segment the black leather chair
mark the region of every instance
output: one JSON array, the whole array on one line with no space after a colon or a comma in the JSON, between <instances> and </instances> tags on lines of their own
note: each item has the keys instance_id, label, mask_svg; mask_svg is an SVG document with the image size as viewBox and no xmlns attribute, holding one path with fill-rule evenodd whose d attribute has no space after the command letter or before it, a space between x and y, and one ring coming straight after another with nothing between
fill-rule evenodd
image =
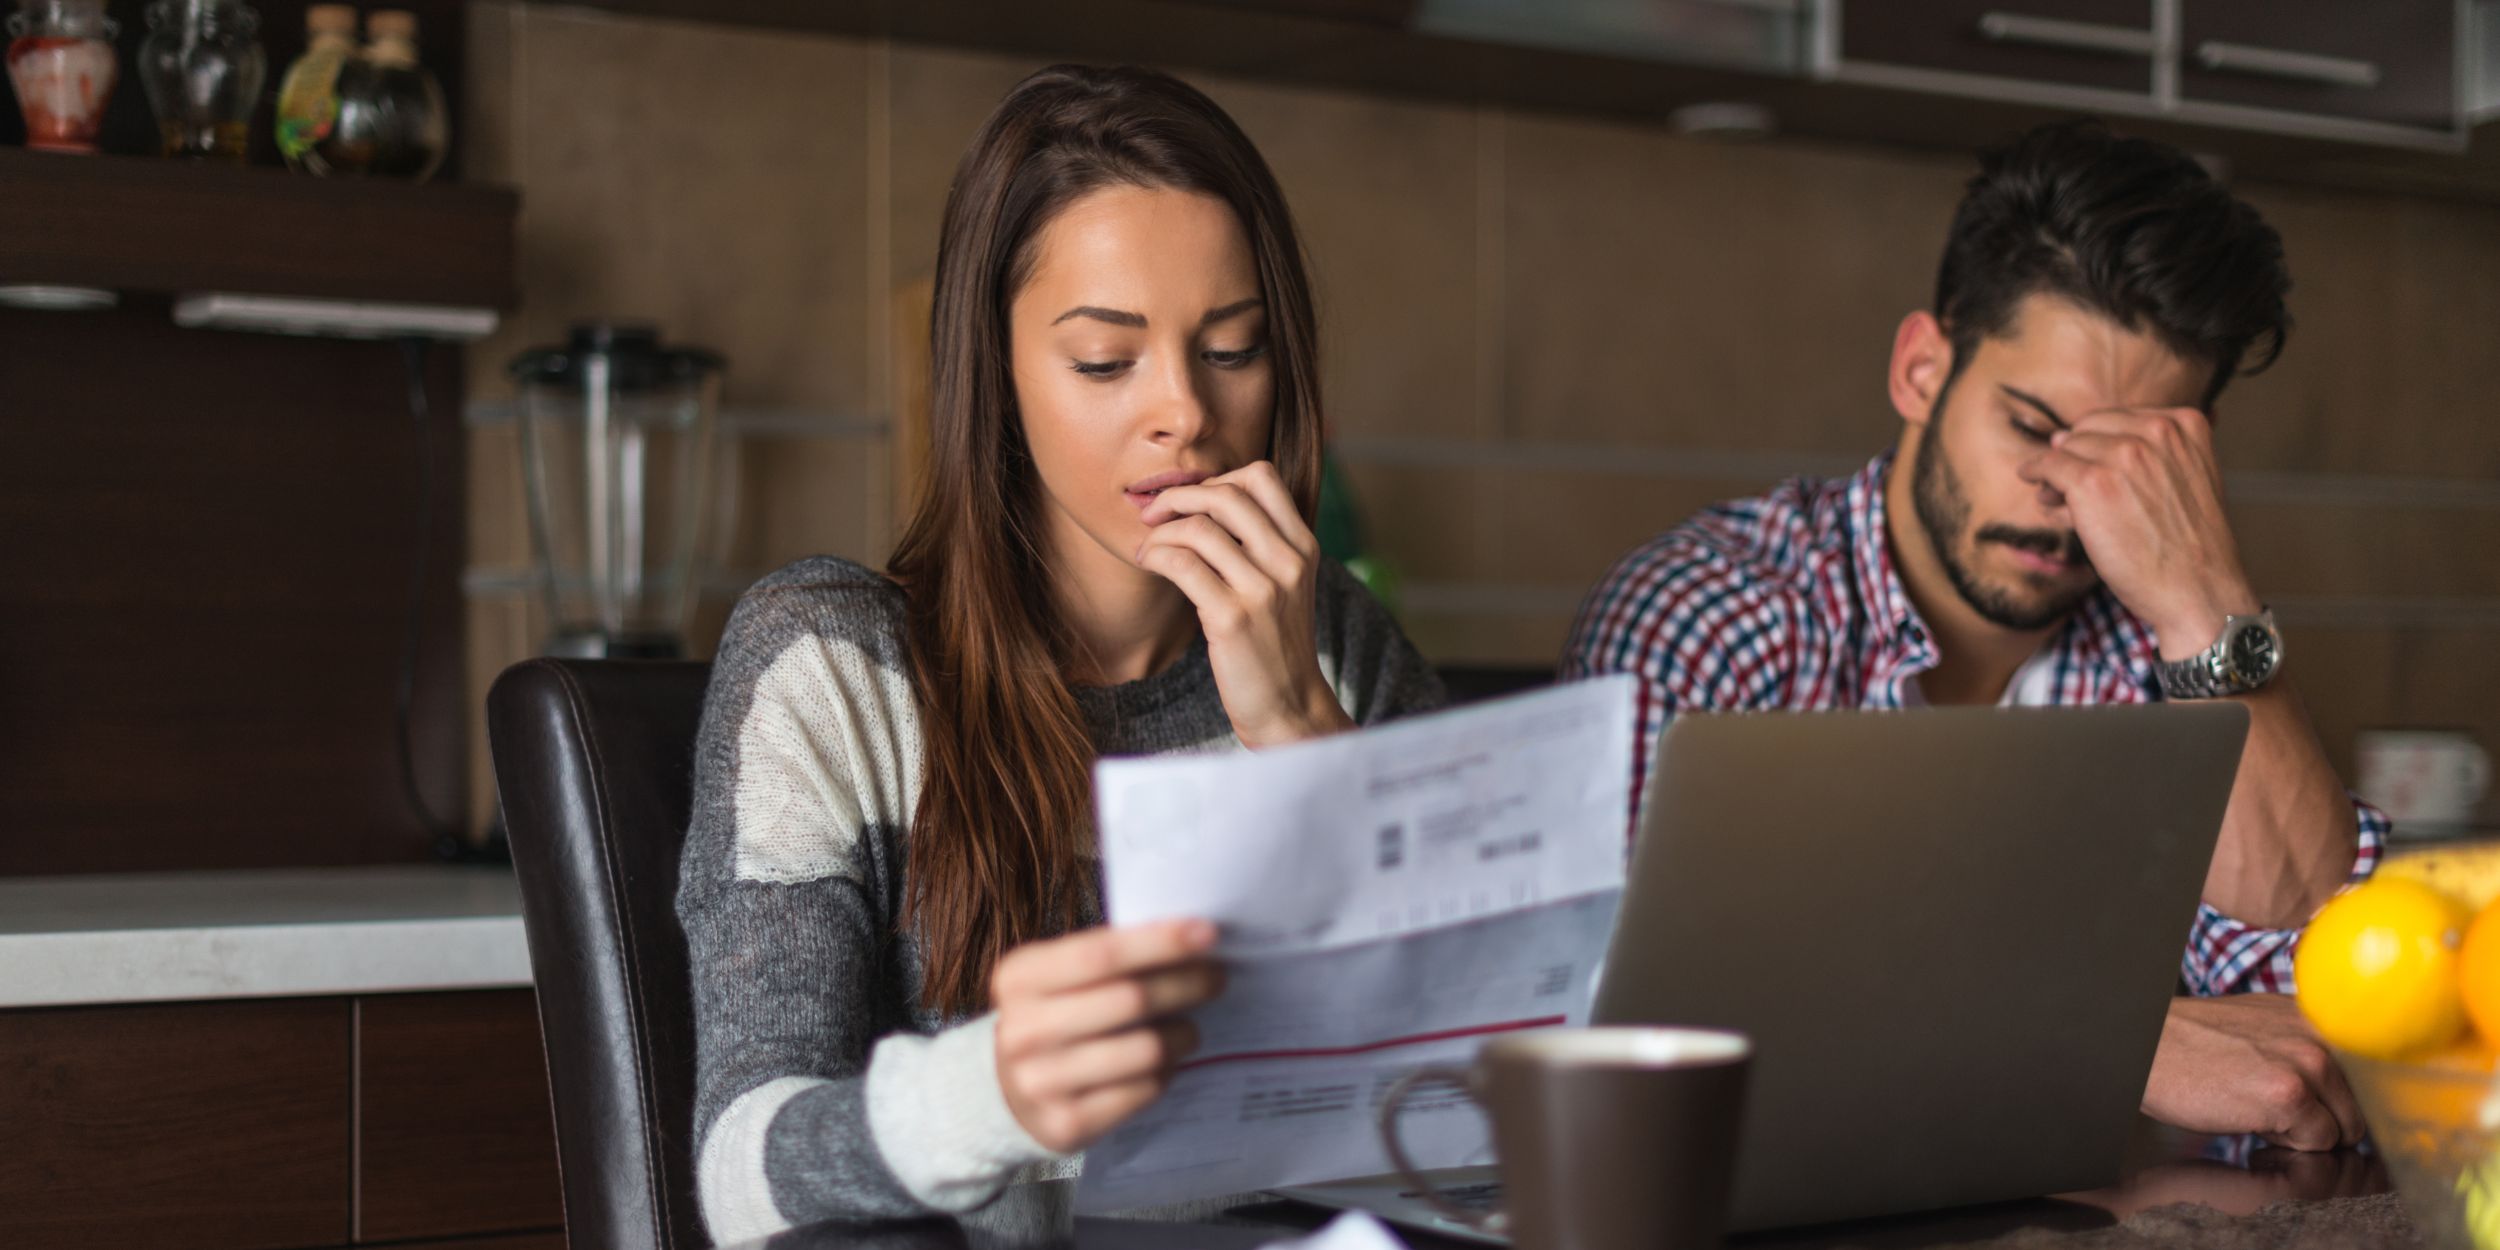
<instances>
[{"instance_id":1,"label":"black leather chair","mask_svg":"<svg viewBox=\"0 0 2500 1250\"><path fill-rule=\"evenodd\" d=\"M495 771L521 891L553 1099L569 1243L585 1250L690 1250L707 1245L693 1190L693 1039L685 941L673 913L680 852L691 810L693 750L710 666L699 663L534 659L501 674L488 695L488 726Z\"/></svg>"}]
</instances>

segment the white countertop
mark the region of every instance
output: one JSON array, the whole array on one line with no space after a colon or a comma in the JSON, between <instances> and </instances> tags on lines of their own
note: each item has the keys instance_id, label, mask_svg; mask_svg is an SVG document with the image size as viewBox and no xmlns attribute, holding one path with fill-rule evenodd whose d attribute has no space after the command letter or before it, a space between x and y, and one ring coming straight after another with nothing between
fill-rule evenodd
<instances>
[{"instance_id":1,"label":"white countertop","mask_svg":"<svg viewBox=\"0 0 2500 1250\"><path fill-rule=\"evenodd\" d=\"M79 1004L522 987L532 983L517 884L506 866L409 865L342 868L0 878L0 1008Z\"/></svg>"}]
</instances>

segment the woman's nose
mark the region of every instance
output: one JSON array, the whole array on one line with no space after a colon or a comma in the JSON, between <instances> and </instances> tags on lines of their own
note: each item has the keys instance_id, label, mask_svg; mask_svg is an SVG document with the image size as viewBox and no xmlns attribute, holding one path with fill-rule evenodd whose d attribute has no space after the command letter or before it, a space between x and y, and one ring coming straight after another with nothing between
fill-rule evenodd
<instances>
[{"instance_id":1,"label":"woman's nose","mask_svg":"<svg viewBox=\"0 0 2500 1250\"><path fill-rule=\"evenodd\" d=\"M1188 445L1203 437L1211 424L1212 412L1193 372L1185 363L1160 370L1161 385L1153 415L1153 437L1158 441L1168 441Z\"/></svg>"}]
</instances>

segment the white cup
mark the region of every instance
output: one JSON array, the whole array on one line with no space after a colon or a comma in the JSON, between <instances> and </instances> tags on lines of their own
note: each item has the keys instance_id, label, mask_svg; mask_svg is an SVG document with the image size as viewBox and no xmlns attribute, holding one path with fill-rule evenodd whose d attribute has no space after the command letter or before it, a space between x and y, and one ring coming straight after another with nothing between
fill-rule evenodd
<instances>
[{"instance_id":1,"label":"white cup","mask_svg":"<svg viewBox=\"0 0 2500 1250\"><path fill-rule=\"evenodd\" d=\"M2392 818L2398 837L2450 837L2474 824L2491 779L2491 757L2470 735L2459 730L2364 730L2357 736L2358 792Z\"/></svg>"}]
</instances>

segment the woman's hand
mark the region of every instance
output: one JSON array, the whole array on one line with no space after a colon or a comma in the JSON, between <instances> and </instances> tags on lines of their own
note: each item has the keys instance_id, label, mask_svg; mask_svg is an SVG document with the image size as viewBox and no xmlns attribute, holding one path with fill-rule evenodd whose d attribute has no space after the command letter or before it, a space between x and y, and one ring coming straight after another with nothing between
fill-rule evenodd
<instances>
[{"instance_id":1,"label":"woman's hand","mask_svg":"<svg viewBox=\"0 0 2500 1250\"><path fill-rule=\"evenodd\" d=\"M1017 947L1002 957L992 977L997 1075L1010 1110L1034 1141L1058 1154L1080 1150L1153 1101L1166 1087L1176 1064L1197 1046L1196 1026L1178 1015L1206 1003L1222 991L1224 973L1208 955L1215 943L1215 926L1203 920L1178 920L1118 928L1099 928Z\"/></svg>"},{"instance_id":2,"label":"woman's hand","mask_svg":"<svg viewBox=\"0 0 2500 1250\"><path fill-rule=\"evenodd\" d=\"M1238 737L1253 749L1301 740L1353 727L1319 668L1315 637L1315 588L1320 559L1317 542L1272 464L1260 461L1201 483L1164 490L1141 516L1151 528L1135 562L1176 584L1197 609L1220 696Z\"/></svg>"}]
</instances>

